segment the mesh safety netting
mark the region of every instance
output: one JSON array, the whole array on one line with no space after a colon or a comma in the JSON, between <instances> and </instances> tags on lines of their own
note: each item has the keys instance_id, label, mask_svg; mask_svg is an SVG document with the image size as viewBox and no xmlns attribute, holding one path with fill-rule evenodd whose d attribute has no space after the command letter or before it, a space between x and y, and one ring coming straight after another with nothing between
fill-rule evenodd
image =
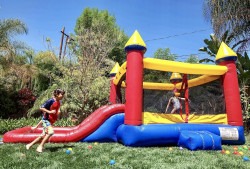
<instances>
[{"instance_id":1,"label":"mesh safety netting","mask_svg":"<svg viewBox=\"0 0 250 169\"><path fill-rule=\"evenodd\" d=\"M223 92L220 81L218 80L217 80L212 82L202 85L190 88L189 89L189 100L190 98L189 106L190 114L221 114L225 113L225 105ZM143 93L143 111L145 112L160 113L164 113L168 102L171 97L173 96L173 92L171 91L155 90L144 90ZM181 100L182 108L182 112L185 113L185 104L183 100ZM181 93L180 97L184 97L184 91L179 92ZM172 108L172 106L171 105L168 112L169 114Z\"/></svg>"}]
</instances>

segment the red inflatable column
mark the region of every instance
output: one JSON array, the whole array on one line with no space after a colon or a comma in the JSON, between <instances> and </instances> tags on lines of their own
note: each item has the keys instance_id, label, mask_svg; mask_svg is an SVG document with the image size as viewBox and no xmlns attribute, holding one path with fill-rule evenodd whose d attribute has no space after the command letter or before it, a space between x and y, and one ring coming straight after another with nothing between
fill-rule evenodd
<instances>
[{"instance_id":1,"label":"red inflatable column","mask_svg":"<svg viewBox=\"0 0 250 169\"><path fill-rule=\"evenodd\" d=\"M126 89L125 100L126 98L125 107L125 119L124 123L128 125L141 125L142 123L142 119L143 89L143 56L146 50L146 46L140 35L136 30L134 33L126 44L125 46L125 50L127 54L126 83Z\"/></svg>"},{"instance_id":2,"label":"red inflatable column","mask_svg":"<svg viewBox=\"0 0 250 169\"><path fill-rule=\"evenodd\" d=\"M118 96L117 97L118 90L117 92L118 88L113 82L113 81L115 77L115 76L119 70L120 67L118 63L117 62L111 71L110 74L110 94L109 101L111 104L115 104Z\"/></svg>"},{"instance_id":3,"label":"red inflatable column","mask_svg":"<svg viewBox=\"0 0 250 169\"><path fill-rule=\"evenodd\" d=\"M189 113L190 113L189 108L189 94L188 81L187 74L184 74L183 77L183 82L185 86L184 85L185 97L185 113L186 111L185 123L188 123Z\"/></svg>"},{"instance_id":4,"label":"red inflatable column","mask_svg":"<svg viewBox=\"0 0 250 169\"><path fill-rule=\"evenodd\" d=\"M239 89L237 74L235 62L237 59L237 54L224 43L222 42L216 56L216 64L227 66L228 70L223 76L222 81L222 82L224 93L226 108L227 117L228 121L228 124L235 126L242 126L243 124L242 112L241 105Z\"/></svg>"},{"instance_id":5,"label":"red inflatable column","mask_svg":"<svg viewBox=\"0 0 250 169\"><path fill-rule=\"evenodd\" d=\"M115 76L111 77L110 78L110 90L109 103L111 104L115 104L116 102L117 95L116 92L117 92L116 89L117 91L116 85L113 83L114 77Z\"/></svg>"}]
</instances>

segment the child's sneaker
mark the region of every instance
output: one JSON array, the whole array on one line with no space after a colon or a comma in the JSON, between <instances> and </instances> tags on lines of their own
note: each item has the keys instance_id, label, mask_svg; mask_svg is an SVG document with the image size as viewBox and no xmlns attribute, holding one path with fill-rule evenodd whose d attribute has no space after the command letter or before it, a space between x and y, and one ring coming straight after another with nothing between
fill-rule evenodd
<instances>
[{"instance_id":1,"label":"child's sneaker","mask_svg":"<svg viewBox=\"0 0 250 169\"><path fill-rule=\"evenodd\" d=\"M37 152L42 153L42 147L40 146L38 146L36 150Z\"/></svg>"},{"instance_id":2,"label":"child's sneaker","mask_svg":"<svg viewBox=\"0 0 250 169\"><path fill-rule=\"evenodd\" d=\"M27 150L29 150L31 146L32 145L28 144L25 146Z\"/></svg>"}]
</instances>

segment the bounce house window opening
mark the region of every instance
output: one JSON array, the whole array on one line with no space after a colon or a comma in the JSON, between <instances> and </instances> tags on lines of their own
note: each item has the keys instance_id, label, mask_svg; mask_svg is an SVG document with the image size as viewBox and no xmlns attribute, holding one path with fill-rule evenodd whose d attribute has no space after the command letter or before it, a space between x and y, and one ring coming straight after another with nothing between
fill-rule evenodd
<instances>
[{"instance_id":1,"label":"bounce house window opening","mask_svg":"<svg viewBox=\"0 0 250 169\"><path fill-rule=\"evenodd\" d=\"M125 104L126 100L125 101L125 96L126 88L121 88L121 97L117 97L117 103L120 103Z\"/></svg>"},{"instance_id":2,"label":"bounce house window opening","mask_svg":"<svg viewBox=\"0 0 250 169\"><path fill-rule=\"evenodd\" d=\"M189 104L190 114L194 114L201 115L208 114L213 115L220 114L224 114L226 113L225 109L225 105L223 91L221 87L220 80L215 80L215 81L198 86L193 87L189 88L189 97L190 101ZM143 111L145 112L158 113L165 113L165 111L167 104L169 100L173 95L173 91L156 90L152 90L144 89L143 96ZM185 103L184 101L180 101L182 106L182 113L185 114ZM184 89L180 94L182 94L179 96L184 98ZM167 113L170 113L171 109L172 109L171 104Z\"/></svg>"}]
</instances>

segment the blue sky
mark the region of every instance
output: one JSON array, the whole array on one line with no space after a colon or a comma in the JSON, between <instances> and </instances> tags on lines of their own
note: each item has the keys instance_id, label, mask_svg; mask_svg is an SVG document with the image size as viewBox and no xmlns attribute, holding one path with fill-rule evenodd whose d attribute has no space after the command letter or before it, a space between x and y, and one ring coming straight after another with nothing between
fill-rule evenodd
<instances>
[{"instance_id":1,"label":"blue sky","mask_svg":"<svg viewBox=\"0 0 250 169\"><path fill-rule=\"evenodd\" d=\"M127 1L117 0L113 1L109 0L71 0L73 1L65 0L0 0L0 19L6 19L15 18L19 19L25 23L29 30L28 35L23 35L18 38L36 51L35 52L47 50L44 40L48 37L52 40L52 45L57 55L59 51L62 27L65 26L65 33L69 34L74 32L76 21L86 7L93 8L97 8L100 10L108 10L110 14L116 18L117 25L130 37L136 29L138 30L146 44L147 48L146 57L151 57L158 48L170 48L171 53L178 55L178 60L186 60L190 54L198 54L199 59L206 57L208 57L197 50L204 45L203 39L209 38L209 36L212 32L211 25L204 19L202 9L203 1L199 0L142 0L125 0Z\"/></svg>"}]
</instances>

